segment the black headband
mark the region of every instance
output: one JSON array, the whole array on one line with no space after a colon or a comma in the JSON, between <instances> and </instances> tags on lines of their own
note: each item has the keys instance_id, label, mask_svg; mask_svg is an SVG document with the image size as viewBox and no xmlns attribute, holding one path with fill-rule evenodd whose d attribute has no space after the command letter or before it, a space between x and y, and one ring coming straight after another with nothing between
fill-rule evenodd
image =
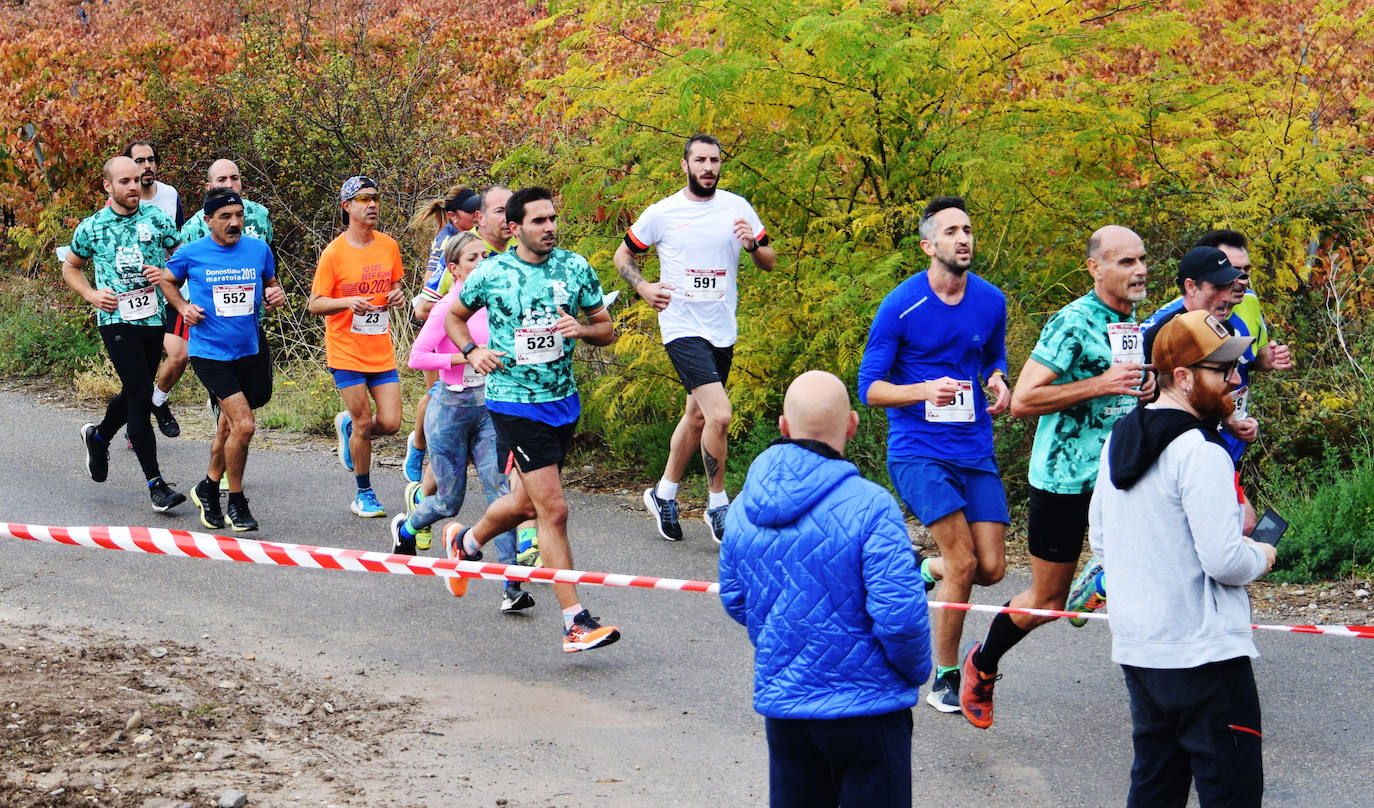
<instances>
[{"instance_id":1,"label":"black headband","mask_svg":"<svg viewBox=\"0 0 1374 808\"><path fill-rule=\"evenodd\" d=\"M226 192L212 193L206 197L203 207L204 214L207 219L211 217L218 209L227 205L243 205L243 201L239 194L232 191Z\"/></svg>"}]
</instances>

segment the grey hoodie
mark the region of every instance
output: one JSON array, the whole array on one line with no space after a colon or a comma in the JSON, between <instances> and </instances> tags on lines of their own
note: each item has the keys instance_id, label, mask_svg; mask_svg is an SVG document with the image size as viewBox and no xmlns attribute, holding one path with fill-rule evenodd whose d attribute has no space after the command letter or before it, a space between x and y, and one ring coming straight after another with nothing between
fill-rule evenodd
<instances>
[{"instance_id":1,"label":"grey hoodie","mask_svg":"<svg viewBox=\"0 0 1374 808\"><path fill-rule=\"evenodd\" d=\"M1252 638L1250 606L1244 585L1265 573L1266 559L1263 551L1242 539L1242 512L1234 482L1234 468L1227 451L1195 427L1178 432L1179 410L1149 407L1135 410L1118 422L1103 448L1090 512L1089 542L1104 565L1115 663L1147 668L1183 669L1242 656L1258 657ZM1135 462L1130 474L1113 467L1113 454L1117 462ZM1160 438L1171 431L1178 435L1165 443ZM1141 459L1158 458L1142 469ZM1129 487L1122 489L1113 484L1114 477Z\"/></svg>"}]
</instances>

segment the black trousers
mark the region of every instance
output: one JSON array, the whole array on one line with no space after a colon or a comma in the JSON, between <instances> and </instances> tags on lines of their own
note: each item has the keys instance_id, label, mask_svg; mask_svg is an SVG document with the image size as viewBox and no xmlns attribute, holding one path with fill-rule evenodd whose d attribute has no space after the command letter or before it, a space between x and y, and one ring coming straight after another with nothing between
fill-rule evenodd
<instances>
[{"instance_id":1,"label":"black trousers","mask_svg":"<svg viewBox=\"0 0 1374 808\"><path fill-rule=\"evenodd\" d=\"M912 799L911 768L912 715L909 708L882 715L834 719L766 719L766 732L770 756L770 807L775 808L910 808Z\"/></svg>"},{"instance_id":2,"label":"black trousers","mask_svg":"<svg viewBox=\"0 0 1374 808\"><path fill-rule=\"evenodd\" d=\"M160 476L155 439L151 422L151 399L158 365L162 354L164 329L160 326L146 326L119 323L99 327L99 331L112 364L122 383L122 390L108 402L104 418L97 428L99 436L109 444L127 423L129 439L147 480Z\"/></svg>"},{"instance_id":3,"label":"black trousers","mask_svg":"<svg viewBox=\"0 0 1374 808\"><path fill-rule=\"evenodd\" d=\"M1250 658L1242 657L1189 669L1153 669L1122 666L1129 695L1133 724L1134 759L1127 808L1165 808L1186 805L1190 783L1195 785L1201 808L1253 808L1261 805L1263 790L1260 709Z\"/></svg>"}]
</instances>

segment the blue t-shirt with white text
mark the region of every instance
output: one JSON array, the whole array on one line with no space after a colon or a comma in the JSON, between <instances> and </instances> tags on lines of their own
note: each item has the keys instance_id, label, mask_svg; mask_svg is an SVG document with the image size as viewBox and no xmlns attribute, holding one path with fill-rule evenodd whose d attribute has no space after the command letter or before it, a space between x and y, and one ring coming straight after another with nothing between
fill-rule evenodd
<instances>
[{"instance_id":1,"label":"blue t-shirt with white text","mask_svg":"<svg viewBox=\"0 0 1374 808\"><path fill-rule=\"evenodd\" d=\"M189 329L189 356L226 361L256 354L258 350L258 315L262 305L264 281L275 277L275 261L267 242L243 235L233 247L224 247L208 235L180 248L167 262L167 268L178 281L186 281L188 301L204 310L206 319Z\"/></svg>"}]
</instances>

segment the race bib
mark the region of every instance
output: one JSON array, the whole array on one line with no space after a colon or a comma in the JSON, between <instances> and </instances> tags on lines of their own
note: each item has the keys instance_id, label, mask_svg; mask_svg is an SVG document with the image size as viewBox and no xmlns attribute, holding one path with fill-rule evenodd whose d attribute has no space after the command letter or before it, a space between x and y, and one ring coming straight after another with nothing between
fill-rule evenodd
<instances>
[{"instance_id":1,"label":"race bib","mask_svg":"<svg viewBox=\"0 0 1374 808\"><path fill-rule=\"evenodd\" d=\"M1125 363L1144 364L1143 341L1139 324L1131 322L1108 323L1107 331L1112 357L1113 364L1121 364Z\"/></svg>"},{"instance_id":2,"label":"race bib","mask_svg":"<svg viewBox=\"0 0 1374 808\"><path fill-rule=\"evenodd\" d=\"M1248 400L1249 394L1248 385L1236 389L1231 394L1235 404L1234 414L1237 419L1244 419L1249 417L1248 412Z\"/></svg>"},{"instance_id":3,"label":"race bib","mask_svg":"<svg viewBox=\"0 0 1374 808\"><path fill-rule=\"evenodd\" d=\"M149 286L141 289L128 291L117 295L119 316L125 321L130 322L145 319L157 313L158 307L158 299L154 287Z\"/></svg>"},{"instance_id":4,"label":"race bib","mask_svg":"<svg viewBox=\"0 0 1374 808\"><path fill-rule=\"evenodd\" d=\"M468 389L485 385L486 381L487 375L477 370L471 363L463 365L462 382L462 388Z\"/></svg>"},{"instance_id":5,"label":"race bib","mask_svg":"<svg viewBox=\"0 0 1374 808\"><path fill-rule=\"evenodd\" d=\"M727 269L710 269L688 268L685 271L685 289L684 296L688 301L699 302L720 301L725 299L727 278Z\"/></svg>"},{"instance_id":6,"label":"race bib","mask_svg":"<svg viewBox=\"0 0 1374 808\"><path fill-rule=\"evenodd\" d=\"M970 423L975 420L973 386L972 381L960 380L959 389L950 405L936 406L926 402L925 413L927 422L962 423Z\"/></svg>"},{"instance_id":7,"label":"race bib","mask_svg":"<svg viewBox=\"0 0 1374 808\"><path fill-rule=\"evenodd\" d=\"M215 312L218 317L231 317L246 316L252 314L254 309L256 284L226 284L213 286L212 291Z\"/></svg>"},{"instance_id":8,"label":"race bib","mask_svg":"<svg viewBox=\"0 0 1374 808\"><path fill-rule=\"evenodd\" d=\"M514 333L515 340L516 365L541 364L555 361L564 355L563 338L556 330L554 326L549 326L517 328Z\"/></svg>"},{"instance_id":9,"label":"race bib","mask_svg":"<svg viewBox=\"0 0 1374 808\"><path fill-rule=\"evenodd\" d=\"M367 335L377 335L389 333L389 313L386 309L361 313L354 313L352 318L351 331L358 334Z\"/></svg>"}]
</instances>

